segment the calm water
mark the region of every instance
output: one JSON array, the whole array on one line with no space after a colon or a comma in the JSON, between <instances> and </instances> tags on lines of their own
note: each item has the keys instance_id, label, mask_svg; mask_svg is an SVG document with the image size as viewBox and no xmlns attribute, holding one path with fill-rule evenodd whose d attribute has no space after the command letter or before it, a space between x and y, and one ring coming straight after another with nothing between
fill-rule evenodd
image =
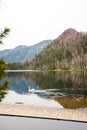
<instances>
[{"instance_id":1,"label":"calm water","mask_svg":"<svg viewBox=\"0 0 87 130\"><path fill-rule=\"evenodd\" d=\"M9 72L6 77L6 79L10 81L10 84L4 99L2 99L3 104L4 103L19 104L17 103L23 104L36 105L41 106L56 107L60 108L77 109L82 109L87 110L87 72L78 72L74 73L70 72L13 72Z\"/></svg>"}]
</instances>

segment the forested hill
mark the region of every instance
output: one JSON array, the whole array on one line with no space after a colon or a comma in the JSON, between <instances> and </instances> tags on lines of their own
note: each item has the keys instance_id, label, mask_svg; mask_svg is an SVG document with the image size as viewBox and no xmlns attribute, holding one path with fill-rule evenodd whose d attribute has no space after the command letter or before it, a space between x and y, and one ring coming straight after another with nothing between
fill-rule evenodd
<instances>
[{"instance_id":1,"label":"forested hill","mask_svg":"<svg viewBox=\"0 0 87 130\"><path fill-rule=\"evenodd\" d=\"M83 32L78 32L74 29L70 28L66 30L65 30L59 37L52 41L52 43L50 44L42 51L37 55L36 55L34 59L30 61L26 61L23 65L22 67L25 69L37 69L46 70L63 69L80 68L80 69L87 68L87 33Z\"/></svg>"}]
</instances>

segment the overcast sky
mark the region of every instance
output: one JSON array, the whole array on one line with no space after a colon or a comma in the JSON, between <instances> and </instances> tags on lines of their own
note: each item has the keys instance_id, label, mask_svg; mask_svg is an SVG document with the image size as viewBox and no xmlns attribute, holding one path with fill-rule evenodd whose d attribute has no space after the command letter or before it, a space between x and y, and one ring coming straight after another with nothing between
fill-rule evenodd
<instances>
[{"instance_id":1,"label":"overcast sky","mask_svg":"<svg viewBox=\"0 0 87 130\"><path fill-rule=\"evenodd\" d=\"M60 35L65 29L69 28L73 28L77 30L78 31L87 31L87 0L0 0L0 29L3 29L4 27L8 27L12 30L11 31L9 35L4 41L4 45L2 46L0 46L0 50L3 49L10 48L14 48L15 46L22 45L32 45L37 43L43 40L48 39L54 39Z\"/></svg>"}]
</instances>

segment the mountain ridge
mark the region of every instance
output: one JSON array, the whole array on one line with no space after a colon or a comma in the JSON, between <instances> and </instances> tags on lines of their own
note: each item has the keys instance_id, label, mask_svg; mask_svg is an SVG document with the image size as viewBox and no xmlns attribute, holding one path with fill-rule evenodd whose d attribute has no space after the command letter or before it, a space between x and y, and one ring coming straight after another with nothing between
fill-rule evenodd
<instances>
[{"instance_id":1,"label":"mountain ridge","mask_svg":"<svg viewBox=\"0 0 87 130\"><path fill-rule=\"evenodd\" d=\"M44 40L34 45L30 46L20 45L12 49L8 49L1 51L0 52L0 58L3 58L7 63L18 62L23 62L28 59L31 59L41 51L42 51L44 47L45 47L49 44L50 44L52 40Z\"/></svg>"},{"instance_id":2,"label":"mountain ridge","mask_svg":"<svg viewBox=\"0 0 87 130\"><path fill-rule=\"evenodd\" d=\"M30 62L28 67L30 68L28 69L38 69L45 70L66 69L77 68L81 69L83 68L87 68L87 33L85 32L79 32L74 29L70 28L68 29L67 29L58 37L52 41L50 45L49 45L41 52Z\"/></svg>"},{"instance_id":3,"label":"mountain ridge","mask_svg":"<svg viewBox=\"0 0 87 130\"><path fill-rule=\"evenodd\" d=\"M20 69L43 70L80 70L87 69L87 33L85 32L79 32L74 29L70 28L68 29L67 29L60 35L55 39L40 52L36 55L33 59L25 61L24 63L14 64L9 64L8 67L10 69Z\"/></svg>"}]
</instances>

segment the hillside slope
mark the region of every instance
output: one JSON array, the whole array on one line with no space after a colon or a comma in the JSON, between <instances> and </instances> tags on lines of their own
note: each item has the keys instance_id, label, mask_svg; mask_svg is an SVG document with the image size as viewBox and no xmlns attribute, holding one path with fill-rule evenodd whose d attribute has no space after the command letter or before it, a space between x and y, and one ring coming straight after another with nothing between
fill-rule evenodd
<instances>
[{"instance_id":1,"label":"hillside slope","mask_svg":"<svg viewBox=\"0 0 87 130\"><path fill-rule=\"evenodd\" d=\"M17 48L5 50L4 51L0 51L0 58L4 58L7 63L17 62L21 62L27 60L27 59L31 59L37 54L45 48L43 47L45 47L50 44L52 40L46 40L42 41L32 46L25 46L21 45L16 47Z\"/></svg>"},{"instance_id":2,"label":"hillside slope","mask_svg":"<svg viewBox=\"0 0 87 130\"><path fill-rule=\"evenodd\" d=\"M44 70L56 70L61 69L65 70L74 69L87 69L87 33L83 32L78 32L74 29L70 28L66 30L60 35L60 36L55 39L37 55L32 59L30 60L28 60L23 63L10 64L8 65L8 69L27 69Z\"/></svg>"},{"instance_id":3,"label":"hillside slope","mask_svg":"<svg viewBox=\"0 0 87 130\"><path fill-rule=\"evenodd\" d=\"M80 69L87 68L87 33L82 32L78 32L74 29L70 28L66 30L57 38L41 52L37 55L35 57L31 62L27 63L27 67L29 67L26 69L35 69L50 70L59 69L59 68L63 69L80 68ZM25 65L26 67L26 62Z\"/></svg>"}]
</instances>

